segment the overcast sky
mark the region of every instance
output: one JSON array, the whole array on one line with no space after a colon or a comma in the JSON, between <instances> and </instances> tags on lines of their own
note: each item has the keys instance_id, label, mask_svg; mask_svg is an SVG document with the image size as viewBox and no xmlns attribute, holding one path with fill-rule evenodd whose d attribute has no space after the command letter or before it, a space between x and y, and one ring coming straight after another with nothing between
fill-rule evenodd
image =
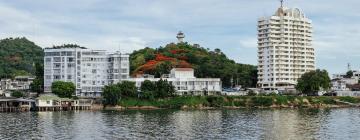
<instances>
[{"instance_id":1,"label":"overcast sky","mask_svg":"<svg viewBox=\"0 0 360 140\"><path fill-rule=\"evenodd\" d=\"M230 58L240 63L257 64L256 24L259 17L273 15L275 11L280 5L279 0L0 0L0 38L15 37L26 37L42 47L49 47L69 43L75 43L93 49L103 49L111 51L120 50L129 53L136 49L140 49L146 46L157 47L176 41L175 35L180 30L184 32L186 36L185 40L191 44L198 43L203 47L212 49L219 48ZM347 63L351 63L353 69L360 69L360 0L286 0L285 6L300 8L313 21L314 33L314 46L316 53L316 64L318 68L327 69L330 73L334 73L346 71Z\"/></svg>"}]
</instances>

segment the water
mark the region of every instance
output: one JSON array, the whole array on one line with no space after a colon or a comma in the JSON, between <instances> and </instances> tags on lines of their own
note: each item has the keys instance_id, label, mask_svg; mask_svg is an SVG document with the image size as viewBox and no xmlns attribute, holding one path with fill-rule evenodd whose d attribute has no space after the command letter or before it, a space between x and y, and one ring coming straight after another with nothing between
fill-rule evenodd
<instances>
[{"instance_id":1,"label":"water","mask_svg":"<svg viewBox=\"0 0 360 140\"><path fill-rule=\"evenodd\" d=\"M193 110L189 111L177 110L130 111L89 111L67 112L34 112L12 113L0 113L0 139L77 139L81 140L90 139L119 139L123 138L136 139L283 139L353 139L360 139L360 108L344 108L342 109L308 109L304 110L296 109L281 109L273 110L269 109L215 110Z\"/></svg>"}]
</instances>

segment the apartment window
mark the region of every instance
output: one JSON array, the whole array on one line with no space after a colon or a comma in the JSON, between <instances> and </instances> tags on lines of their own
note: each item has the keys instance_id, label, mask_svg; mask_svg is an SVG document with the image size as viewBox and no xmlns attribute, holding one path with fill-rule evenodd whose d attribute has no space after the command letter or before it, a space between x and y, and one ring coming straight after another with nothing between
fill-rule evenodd
<instances>
[{"instance_id":1,"label":"apartment window","mask_svg":"<svg viewBox=\"0 0 360 140\"><path fill-rule=\"evenodd\" d=\"M74 62L74 58L70 57L70 59L69 57L67 61L70 62Z\"/></svg>"},{"instance_id":2,"label":"apartment window","mask_svg":"<svg viewBox=\"0 0 360 140\"><path fill-rule=\"evenodd\" d=\"M60 79L60 75L54 75L54 78L52 78L56 80Z\"/></svg>"},{"instance_id":3,"label":"apartment window","mask_svg":"<svg viewBox=\"0 0 360 140\"><path fill-rule=\"evenodd\" d=\"M121 77L122 79L126 79L127 77L127 75L122 75Z\"/></svg>"},{"instance_id":4,"label":"apartment window","mask_svg":"<svg viewBox=\"0 0 360 140\"><path fill-rule=\"evenodd\" d=\"M122 74L123 73L127 73L129 71L126 69L121 69Z\"/></svg>"}]
</instances>

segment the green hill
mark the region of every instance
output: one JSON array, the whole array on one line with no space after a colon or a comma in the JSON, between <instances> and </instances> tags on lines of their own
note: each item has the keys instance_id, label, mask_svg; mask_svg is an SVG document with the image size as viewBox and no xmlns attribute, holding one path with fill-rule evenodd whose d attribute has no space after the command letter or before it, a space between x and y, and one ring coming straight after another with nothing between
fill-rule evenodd
<instances>
[{"instance_id":1,"label":"green hill","mask_svg":"<svg viewBox=\"0 0 360 140\"><path fill-rule=\"evenodd\" d=\"M130 67L132 76L136 76L138 74L152 74L156 77L160 77L160 75L169 73L170 69L175 67L179 68L186 68L190 67L195 69L195 76L201 78L221 78L224 87L229 87L236 84L241 85L245 87L255 87L257 80L257 71L256 66L244 64L240 64L236 63L228 58L226 56L220 49L216 49L212 51L208 49L203 48L198 45L191 45L187 43L182 43L176 44L172 43L167 45L164 47L160 47L156 49L150 48L146 48L135 51L130 55Z\"/></svg>"},{"instance_id":2,"label":"green hill","mask_svg":"<svg viewBox=\"0 0 360 140\"><path fill-rule=\"evenodd\" d=\"M43 62L43 49L32 42L23 37L24 38L8 38L0 40L0 78L5 78L3 77L9 78L20 75L34 75L35 71L34 63L38 63L42 64Z\"/></svg>"}]
</instances>

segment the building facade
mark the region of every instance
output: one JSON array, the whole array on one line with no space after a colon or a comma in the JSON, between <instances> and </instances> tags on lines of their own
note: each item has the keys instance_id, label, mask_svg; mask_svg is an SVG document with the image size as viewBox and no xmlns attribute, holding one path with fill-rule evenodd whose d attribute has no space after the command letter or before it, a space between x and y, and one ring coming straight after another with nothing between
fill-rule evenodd
<instances>
[{"instance_id":1,"label":"building facade","mask_svg":"<svg viewBox=\"0 0 360 140\"><path fill-rule=\"evenodd\" d=\"M262 89L267 90L293 90L295 85L297 84L297 80L306 72L315 70L315 58L314 49L312 46L312 21L306 17L304 13L297 8L290 9L281 5L273 16L259 18L258 23L258 81L257 86Z\"/></svg>"},{"instance_id":2,"label":"building facade","mask_svg":"<svg viewBox=\"0 0 360 140\"><path fill-rule=\"evenodd\" d=\"M0 82L0 90L30 90L30 86L33 81L36 78L29 76L17 76L13 79L1 79Z\"/></svg>"},{"instance_id":3,"label":"building facade","mask_svg":"<svg viewBox=\"0 0 360 140\"><path fill-rule=\"evenodd\" d=\"M52 48L45 48L44 51L45 55L44 60L44 92L51 92L51 86L54 81L62 81L73 82L76 87L76 96L89 97L97 97L101 96L102 88L106 85L119 82L124 79L129 79L129 54L121 54L120 52L112 53L108 53L103 50L92 50L82 47L54 47Z\"/></svg>"},{"instance_id":4,"label":"building facade","mask_svg":"<svg viewBox=\"0 0 360 140\"><path fill-rule=\"evenodd\" d=\"M221 82L220 78L196 78L194 75L194 70L191 68L173 68L170 73L171 74L165 74L160 78L155 78L151 77L145 78L132 78L128 79L128 81L132 81L136 83L136 87L140 88L142 83L146 80L148 80L154 82L158 81L161 79L166 80L174 86L176 91L176 94L181 95L211 95L220 94L222 89Z\"/></svg>"}]
</instances>

